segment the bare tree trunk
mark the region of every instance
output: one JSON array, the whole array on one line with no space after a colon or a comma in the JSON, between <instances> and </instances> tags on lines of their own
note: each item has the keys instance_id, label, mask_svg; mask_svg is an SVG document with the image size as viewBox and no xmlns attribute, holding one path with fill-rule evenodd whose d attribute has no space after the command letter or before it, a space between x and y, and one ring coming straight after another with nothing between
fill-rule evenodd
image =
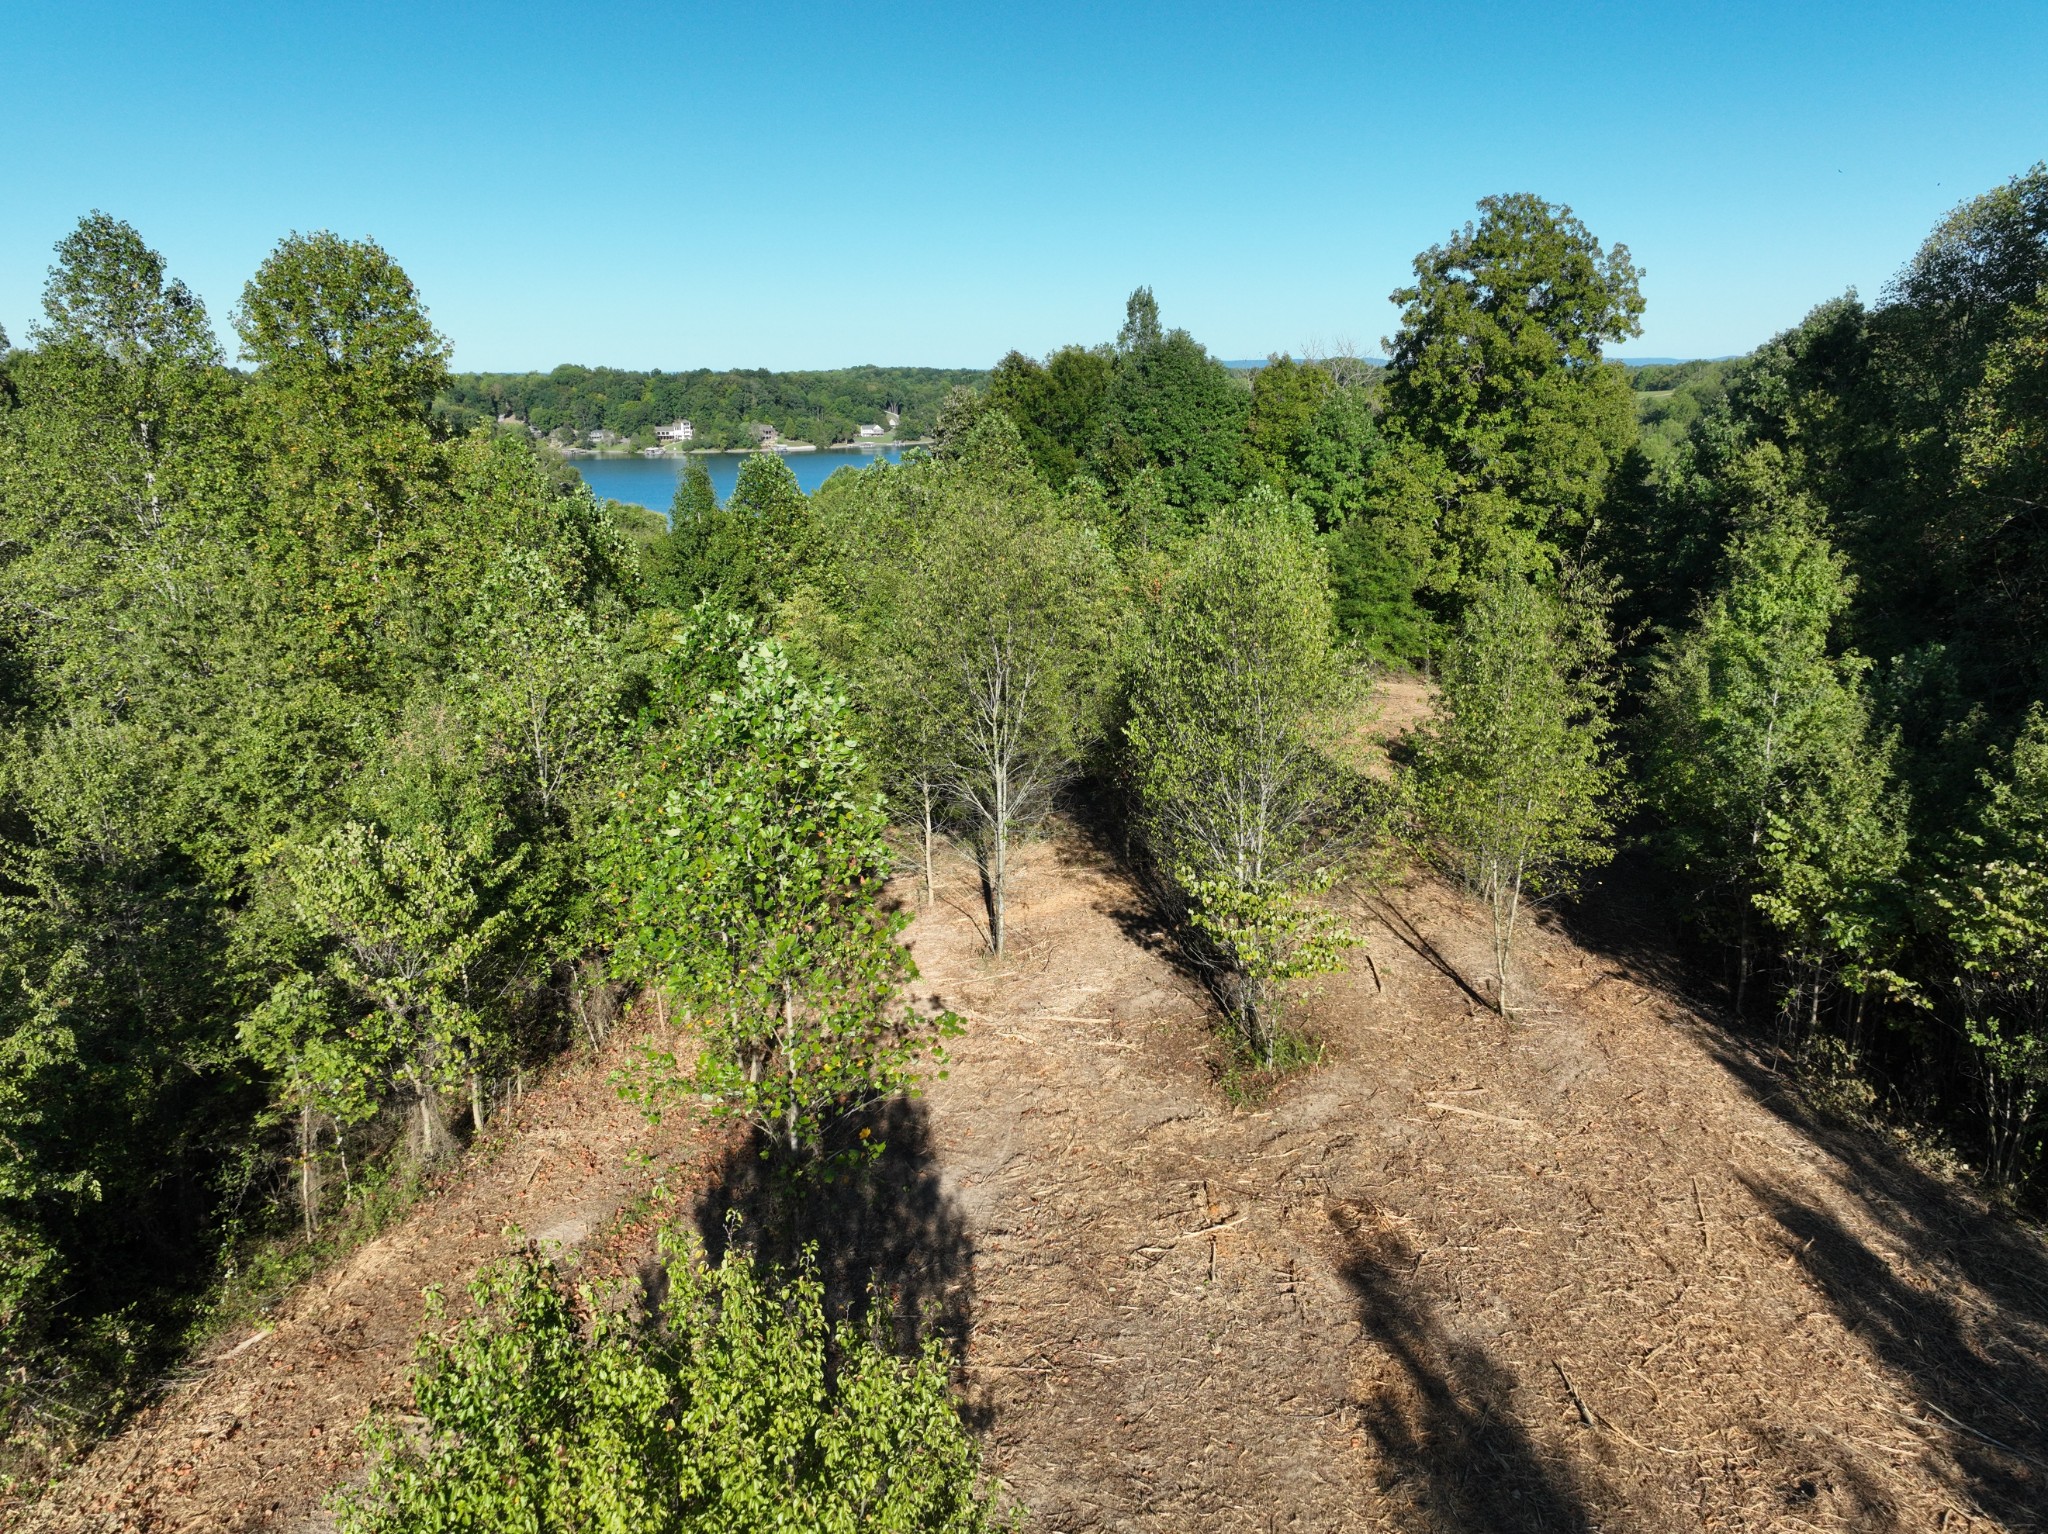
<instances>
[{"instance_id":1,"label":"bare tree trunk","mask_svg":"<svg viewBox=\"0 0 2048 1534\"><path fill-rule=\"evenodd\" d=\"M418 1109L420 1144L418 1159L420 1166L430 1166L436 1158L439 1138L436 1131L438 1117L433 1092L425 1071L415 1066L413 1074Z\"/></svg>"},{"instance_id":2,"label":"bare tree trunk","mask_svg":"<svg viewBox=\"0 0 2048 1534\"><path fill-rule=\"evenodd\" d=\"M989 903L991 946L993 953L999 956L1004 952L1006 921L1006 895L1009 805L1007 776L1000 772L996 776L993 799L995 812L990 830Z\"/></svg>"},{"instance_id":3,"label":"bare tree trunk","mask_svg":"<svg viewBox=\"0 0 2048 1534\"><path fill-rule=\"evenodd\" d=\"M1734 1003L1734 1013L1738 1020L1743 1019L1745 999L1751 964L1751 954L1748 913L1745 908L1741 917L1738 941L1738 964Z\"/></svg>"},{"instance_id":4,"label":"bare tree trunk","mask_svg":"<svg viewBox=\"0 0 2048 1534\"><path fill-rule=\"evenodd\" d=\"M485 1123L482 1101L480 1074L474 1069L470 1072L469 1083L473 1130L478 1135L483 1134Z\"/></svg>"},{"instance_id":5,"label":"bare tree trunk","mask_svg":"<svg viewBox=\"0 0 2048 1534\"><path fill-rule=\"evenodd\" d=\"M934 803L933 784L927 776L920 781L923 811L923 837L925 902L928 907L935 899L934 862Z\"/></svg>"},{"instance_id":6,"label":"bare tree trunk","mask_svg":"<svg viewBox=\"0 0 2048 1534\"><path fill-rule=\"evenodd\" d=\"M316 1236L319 1193L316 1162L315 1130L312 1107L308 1104L302 1106L300 1118L300 1156L302 1213L306 1237L309 1242Z\"/></svg>"}]
</instances>

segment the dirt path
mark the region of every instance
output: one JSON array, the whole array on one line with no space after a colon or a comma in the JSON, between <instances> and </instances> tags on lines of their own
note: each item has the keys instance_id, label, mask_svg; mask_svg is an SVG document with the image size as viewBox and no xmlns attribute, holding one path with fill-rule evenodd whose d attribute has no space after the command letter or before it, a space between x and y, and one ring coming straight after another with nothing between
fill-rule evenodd
<instances>
[{"instance_id":1,"label":"dirt path","mask_svg":"<svg viewBox=\"0 0 2048 1534\"><path fill-rule=\"evenodd\" d=\"M1028 855L1015 892L1011 954L985 957L963 867L908 935L925 973L917 989L968 1016L949 1076L894 1119L892 1187L843 1202L852 1262L898 1283L909 1314L931 1306L965 1346L964 1377L999 1471L1045 1531L2034 1530L2048 1499L2048 1260L2039 1244L1873 1144L1798 1121L1787 1094L1668 996L1550 930L1532 930L1525 956L1530 1012L1511 1028L1474 1006L1455 976L1483 968L1480 924L1434 883L1387 892L1357 917L1375 962L1329 982L1304 1012L1328 1055L1254 1112L1231 1108L1210 1078L1205 998L1167 959L1126 882L1072 838ZM506 1222L574 1246L650 1183L656 1169L628 1162L645 1147L706 1183L699 1222L716 1231L750 1164L672 1126L655 1135L609 1090L602 1061L529 1096L500 1155L290 1305L271 1333L218 1360L93 1459L28 1527L203 1532L316 1527L319 1496L356 1468L353 1427L366 1408L399 1392L426 1282L456 1283L501 1247Z\"/></svg>"},{"instance_id":2,"label":"dirt path","mask_svg":"<svg viewBox=\"0 0 2048 1534\"><path fill-rule=\"evenodd\" d=\"M524 1098L479 1151L463 1179L291 1297L263 1327L229 1342L88 1461L20 1524L38 1534L81 1534L89 1531L203 1534L330 1527L319 1507L330 1489L361 1470L355 1428L372 1406L400 1401L423 1313L423 1289L438 1283L455 1295L484 1262L507 1251L509 1225L551 1248L581 1249L675 1161L698 1164L710 1139L675 1121L651 1132L638 1110L620 1100L609 1078L628 1050L622 1031L601 1058L571 1062Z\"/></svg>"}]
</instances>

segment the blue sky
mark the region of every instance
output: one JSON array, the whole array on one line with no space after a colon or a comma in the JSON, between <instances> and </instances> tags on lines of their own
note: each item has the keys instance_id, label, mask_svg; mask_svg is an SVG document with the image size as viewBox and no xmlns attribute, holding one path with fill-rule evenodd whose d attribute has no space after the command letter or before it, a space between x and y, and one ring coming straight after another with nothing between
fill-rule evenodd
<instances>
[{"instance_id":1,"label":"blue sky","mask_svg":"<svg viewBox=\"0 0 2048 1534\"><path fill-rule=\"evenodd\" d=\"M1012 346L1032 352L1113 335L1129 288L1151 283L1164 313L1227 358L1342 344L1377 353L1411 256L1464 222L1480 195L1528 189L1572 206L1603 239L1627 242L1645 271L1649 310L1633 355L1717 355L1744 350L1851 285L1874 297L1944 211L2048 155L2048 4L1380 5L565 5L409 3L136 5L0 0L0 63L11 147L0 187L0 320L19 341L33 316L52 243L94 206L134 222L224 323L243 282L282 233L322 227L378 239L409 269L464 368L543 368L564 360L632 366L986 365Z\"/></svg>"}]
</instances>

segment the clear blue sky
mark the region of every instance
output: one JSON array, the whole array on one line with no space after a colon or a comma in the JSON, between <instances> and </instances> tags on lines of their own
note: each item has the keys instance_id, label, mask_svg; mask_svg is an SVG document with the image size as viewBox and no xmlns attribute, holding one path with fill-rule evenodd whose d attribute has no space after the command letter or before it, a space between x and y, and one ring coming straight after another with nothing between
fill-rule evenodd
<instances>
[{"instance_id":1,"label":"clear blue sky","mask_svg":"<svg viewBox=\"0 0 2048 1534\"><path fill-rule=\"evenodd\" d=\"M1603 239L1625 241L1647 271L1648 314L1635 355L1717 355L1743 350L1852 284L1873 297L1944 211L2048 155L2048 3L1380 5L635 5L398 3L145 4L0 2L0 74L10 152L0 186L0 320L19 341L34 313L52 242L95 206L135 223L224 323L244 280L282 233L323 227L380 240L411 272L463 368L543 368L565 360L633 366L987 365L1013 345L1032 352L1113 335L1129 288L1151 283L1164 312L1226 358L1347 341L1376 353L1410 258L1463 222L1480 195L1528 189L1571 205Z\"/></svg>"}]
</instances>

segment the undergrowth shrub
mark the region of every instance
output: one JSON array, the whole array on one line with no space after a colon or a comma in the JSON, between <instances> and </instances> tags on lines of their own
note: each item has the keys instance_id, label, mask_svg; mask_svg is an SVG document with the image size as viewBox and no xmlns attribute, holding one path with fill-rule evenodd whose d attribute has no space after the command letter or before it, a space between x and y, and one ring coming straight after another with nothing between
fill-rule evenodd
<instances>
[{"instance_id":1,"label":"undergrowth shrub","mask_svg":"<svg viewBox=\"0 0 2048 1534\"><path fill-rule=\"evenodd\" d=\"M829 1323L813 1254L791 1273L767 1280L734 1246L715 1267L666 1233L667 1293L642 1316L615 1307L605 1291L571 1284L532 1249L486 1270L470 1288L479 1314L421 1340L414 1384L417 1416L382 1416L365 1429L373 1464L366 1488L337 1497L343 1534L553 1534L972 1534L1012 1526L980 1472L979 1450L951 1398L948 1363L936 1339L910 1360L893 1355L858 1327Z\"/></svg>"}]
</instances>

